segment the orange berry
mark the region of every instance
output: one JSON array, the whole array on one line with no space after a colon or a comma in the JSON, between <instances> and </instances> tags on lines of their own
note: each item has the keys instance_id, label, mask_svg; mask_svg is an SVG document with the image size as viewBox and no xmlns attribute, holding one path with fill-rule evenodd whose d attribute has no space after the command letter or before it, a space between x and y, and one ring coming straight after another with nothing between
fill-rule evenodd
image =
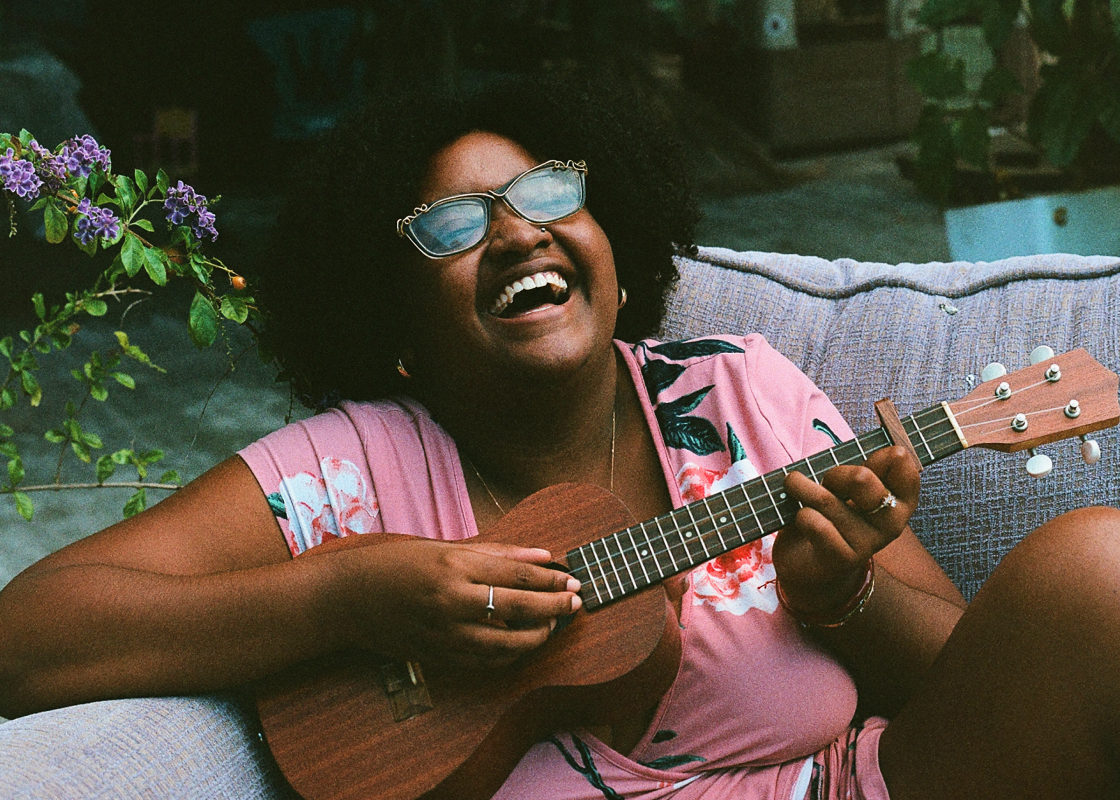
<instances>
[{"instance_id":1,"label":"orange berry","mask_svg":"<svg viewBox=\"0 0 1120 800\"><path fill-rule=\"evenodd\" d=\"M246 279L239 275L235 275L230 278L232 286L235 290L242 290L246 288L247 284Z\"/></svg>"}]
</instances>

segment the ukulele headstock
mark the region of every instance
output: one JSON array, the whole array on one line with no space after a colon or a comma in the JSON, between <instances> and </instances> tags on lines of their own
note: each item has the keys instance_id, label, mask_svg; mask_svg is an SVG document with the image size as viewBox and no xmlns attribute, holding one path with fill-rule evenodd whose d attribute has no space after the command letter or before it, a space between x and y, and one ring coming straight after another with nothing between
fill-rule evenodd
<instances>
[{"instance_id":1,"label":"ukulele headstock","mask_svg":"<svg viewBox=\"0 0 1120 800\"><path fill-rule=\"evenodd\" d=\"M979 446L1006 452L1020 451L1058 440L1075 437L1115 425L1120 421L1119 379L1081 348L1048 358L1031 366L982 383L965 397L948 405L968 446Z\"/></svg>"}]
</instances>

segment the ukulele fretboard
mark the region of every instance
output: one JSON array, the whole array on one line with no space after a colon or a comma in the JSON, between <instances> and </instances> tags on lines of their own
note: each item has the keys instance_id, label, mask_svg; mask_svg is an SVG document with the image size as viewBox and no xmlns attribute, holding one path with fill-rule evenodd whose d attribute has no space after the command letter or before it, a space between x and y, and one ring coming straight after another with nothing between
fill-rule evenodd
<instances>
[{"instance_id":1,"label":"ukulele fretboard","mask_svg":"<svg viewBox=\"0 0 1120 800\"><path fill-rule=\"evenodd\" d=\"M584 545L566 554L570 571L583 585L581 596L588 611L669 578L778 530L790 522L801 506L784 491L785 476L795 470L817 480L833 466L862 463L870 454L893 444L884 428L879 429L667 513ZM943 403L902 419L902 425L923 466L965 448Z\"/></svg>"}]
</instances>

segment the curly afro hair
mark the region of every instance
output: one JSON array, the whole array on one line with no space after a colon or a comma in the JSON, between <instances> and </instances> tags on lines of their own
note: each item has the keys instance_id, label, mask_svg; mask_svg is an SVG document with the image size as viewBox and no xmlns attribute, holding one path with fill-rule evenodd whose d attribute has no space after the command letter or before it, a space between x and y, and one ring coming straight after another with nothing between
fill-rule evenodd
<instances>
[{"instance_id":1,"label":"curly afro hair","mask_svg":"<svg viewBox=\"0 0 1120 800\"><path fill-rule=\"evenodd\" d=\"M313 409L329 406L341 399L369 400L406 390L394 366L406 342L400 339L409 310L402 282L407 258L416 258L412 244L396 234L395 222L418 204L418 191L433 155L469 131L486 131L514 139L538 159L585 160L589 168L587 206L612 243L619 283L627 288L629 302L619 314L615 336L631 341L656 332L663 317L668 290L679 277L672 258L679 249L690 247L698 213L684 174L680 150L657 124L649 106L635 99L634 93L596 82L541 76L496 78L460 95L411 87L379 97L325 136L314 151L302 157L296 181L255 278L264 321L260 344L281 366L281 378L290 380L298 398Z\"/></svg>"}]
</instances>

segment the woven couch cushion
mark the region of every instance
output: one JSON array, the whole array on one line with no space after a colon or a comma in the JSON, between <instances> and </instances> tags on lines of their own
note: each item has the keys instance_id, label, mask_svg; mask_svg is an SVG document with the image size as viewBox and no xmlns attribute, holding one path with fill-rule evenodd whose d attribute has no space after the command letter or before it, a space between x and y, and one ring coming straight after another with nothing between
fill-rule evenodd
<instances>
[{"instance_id":1,"label":"woven couch cushion","mask_svg":"<svg viewBox=\"0 0 1120 800\"><path fill-rule=\"evenodd\" d=\"M1111 257L1039 256L984 263L881 264L702 248L697 259L680 259L681 278L661 335L668 339L719 333L760 332L827 392L858 433L878 425L872 403L889 395L903 416L944 400L951 401L969 393L986 363L1000 360L1010 371L1029 365L1028 354L1038 344L1049 344L1057 353L1083 346L1111 371L1120 368L1120 260ZM1056 470L1041 482L1025 475L1023 454L1004 454L977 448L933 464L923 472L922 503L911 526L967 597L971 597L1005 553L1028 532L1058 513L1087 504L1120 505L1120 474L1116 429L1096 434L1105 456L1094 468L1082 463L1076 441L1055 443L1041 449L1053 458Z\"/></svg>"},{"instance_id":2,"label":"woven couch cushion","mask_svg":"<svg viewBox=\"0 0 1120 800\"><path fill-rule=\"evenodd\" d=\"M228 697L179 697L96 702L28 716L0 724L0 796L6 800L129 800L142 798L156 800L295 800L256 733L255 718L249 709Z\"/></svg>"}]
</instances>

